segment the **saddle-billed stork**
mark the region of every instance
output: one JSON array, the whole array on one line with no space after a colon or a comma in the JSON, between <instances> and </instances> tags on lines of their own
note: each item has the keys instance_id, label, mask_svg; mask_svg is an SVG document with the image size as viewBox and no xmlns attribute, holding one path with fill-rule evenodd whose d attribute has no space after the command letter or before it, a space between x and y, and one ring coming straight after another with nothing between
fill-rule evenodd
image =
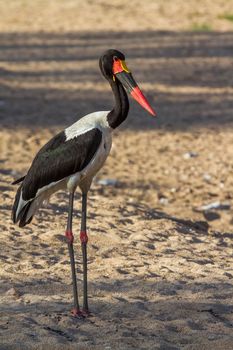
<instances>
[{"instance_id":1,"label":"saddle-billed stork","mask_svg":"<svg viewBox=\"0 0 233 350\"><path fill-rule=\"evenodd\" d=\"M126 91L144 108L155 117L156 114L139 88L125 62L125 56L117 50L112 49L107 51L100 57L99 64L102 75L106 78L110 85L115 99L115 105L111 111L101 111L92 113L85 116L72 125L56 135L46 144L41 148L35 157L26 175L12 183L14 184L21 183L16 194L12 212L13 222L15 223L19 222L19 226L22 227L30 223L34 215L44 201L48 199L52 194L61 189L67 189L69 192L69 204L67 226L65 233L68 244L70 259L73 286L74 308L71 313L76 316L84 316L89 314L87 290L87 246L88 238L86 228L87 194L90 188L93 178L103 165L111 149L112 135L112 131L116 128L126 119L129 108L129 104ZM82 194L82 211L80 236L83 260L83 309L79 308L75 263L73 247L72 218L73 210L74 192L78 186Z\"/></svg>"}]
</instances>

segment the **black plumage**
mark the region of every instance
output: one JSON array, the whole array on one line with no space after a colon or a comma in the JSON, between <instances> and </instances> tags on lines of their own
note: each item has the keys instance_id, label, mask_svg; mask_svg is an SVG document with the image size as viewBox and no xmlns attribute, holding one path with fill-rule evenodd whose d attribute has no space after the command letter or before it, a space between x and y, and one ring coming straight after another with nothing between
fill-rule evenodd
<instances>
[{"instance_id":1,"label":"black plumage","mask_svg":"<svg viewBox=\"0 0 233 350\"><path fill-rule=\"evenodd\" d=\"M18 189L12 209L12 218L14 223L19 222L19 226L22 227L29 223L32 218L26 221L27 213L39 189L72 175L84 169L92 159L97 151L102 139L102 133L98 128L94 128L67 141L65 131L61 132L54 137L46 144L45 144L37 154L27 174L23 177L15 181L14 183L18 183L22 181L22 183ZM20 211L16 218L16 214L20 199L21 193L22 191L22 198L24 201L28 201Z\"/></svg>"},{"instance_id":2,"label":"black plumage","mask_svg":"<svg viewBox=\"0 0 233 350\"><path fill-rule=\"evenodd\" d=\"M25 177L25 176L22 177L12 182L12 185L15 185L23 181Z\"/></svg>"},{"instance_id":3,"label":"black plumage","mask_svg":"<svg viewBox=\"0 0 233 350\"><path fill-rule=\"evenodd\" d=\"M102 134L100 130L96 128L94 128L65 142L66 136L64 132L58 134L45 145L41 149L36 156L22 184L22 198L25 200L29 200L35 197L37 190L52 183L63 179L84 169L92 159L98 148L101 142Z\"/></svg>"}]
</instances>

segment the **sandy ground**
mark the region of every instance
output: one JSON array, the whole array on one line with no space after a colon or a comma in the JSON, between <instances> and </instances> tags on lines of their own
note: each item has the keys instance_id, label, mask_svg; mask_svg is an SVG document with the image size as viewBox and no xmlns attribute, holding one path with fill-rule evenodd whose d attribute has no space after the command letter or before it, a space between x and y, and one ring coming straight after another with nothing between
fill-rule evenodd
<instances>
[{"instance_id":1,"label":"sandy ground","mask_svg":"<svg viewBox=\"0 0 233 350\"><path fill-rule=\"evenodd\" d=\"M233 337L232 240L233 236L232 193L233 185L232 78L232 23L221 18L222 14L227 12L233 1L217 1L209 7L210 1L192 2L192 11L181 1L165 6L162 1L135 2L134 13L129 11L134 7L122 1L80 2L69 1L45 2L12 1L8 4L1 1L0 8L4 19L0 24L0 123L1 179L0 225L1 229L0 263L0 349L96 349L104 350L159 349L164 350L187 349L233 349ZM10 211L16 189L10 182L25 174L37 150L54 134L86 113L111 108L112 98L108 85L101 77L98 68L98 57L106 48L115 47L126 53L128 65L160 116L155 120L132 101L129 117L122 127L115 132L112 152L105 165L94 181L89 197L88 221L89 241L89 294L92 317L79 321L71 316L72 292L68 254L63 232L66 224L68 195L62 192L53 197L50 204L40 210L30 226L20 229L12 224ZM80 208L80 195L76 194L74 227L80 296L81 300L81 257L79 240ZM206 32L188 31L200 18L200 23L210 23L215 30ZM203 205L217 202L215 209L204 210ZM112 179L112 185L103 186L98 181ZM152 22L158 9L160 15ZM118 22L113 29L115 17Z\"/></svg>"}]
</instances>

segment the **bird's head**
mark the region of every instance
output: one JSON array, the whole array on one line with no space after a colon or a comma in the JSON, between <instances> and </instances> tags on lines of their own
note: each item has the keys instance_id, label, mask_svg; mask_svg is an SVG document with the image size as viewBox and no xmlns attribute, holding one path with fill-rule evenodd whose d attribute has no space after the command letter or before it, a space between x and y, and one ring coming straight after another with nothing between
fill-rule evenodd
<instances>
[{"instance_id":1,"label":"bird's head","mask_svg":"<svg viewBox=\"0 0 233 350\"><path fill-rule=\"evenodd\" d=\"M124 54L119 51L114 49L110 49L105 52L100 58L99 63L101 71L104 76L107 80L112 80L113 82L117 80L120 81L126 90L141 106L154 116L156 116L156 112L152 108L136 82L133 77L125 62L125 58Z\"/></svg>"}]
</instances>

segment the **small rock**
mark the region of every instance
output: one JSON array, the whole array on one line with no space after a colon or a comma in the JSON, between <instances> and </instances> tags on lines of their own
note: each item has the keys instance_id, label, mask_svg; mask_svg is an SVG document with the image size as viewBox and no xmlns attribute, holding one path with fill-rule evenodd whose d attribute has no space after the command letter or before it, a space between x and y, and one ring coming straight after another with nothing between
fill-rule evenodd
<instances>
[{"instance_id":1,"label":"small rock","mask_svg":"<svg viewBox=\"0 0 233 350\"><path fill-rule=\"evenodd\" d=\"M221 217L218 213L211 211L207 211L209 212L203 212L203 214L204 218L208 221L212 221L220 219Z\"/></svg>"},{"instance_id":2,"label":"small rock","mask_svg":"<svg viewBox=\"0 0 233 350\"><path fill-rule=\"evenodd\" d=\"M96 182L100 185L107 186L115 186L117 184L117 180L115 179L103 179Z\"/></svg>"},{"instance_id":3,"label":"small rock","mask_svg":"<svg viewBox=\"0 0 233 350\"><path fill-rule=\"evenodd\" d=\"M9 296L12 296L18 298L20 297L20 294L18 290L17 290L13 287L11 288L7 291L6 292L5 294Z\"/></svg>"},{"instance_id":4,"label":"small rock","mask_svg":"<svg viewBox=\"0 0 233 350\"><path fill-rule=\"evenodd\" d=\"M198 157L198 153L197 152L189 151L191 152L187 152L183 154L183 158L186 159L188 159Z\"/></svg>"},{"instance_id":5,"label":"small rock","mask_svg":"<svg viewBox=\"0 0 233 350\"><path fill-rule=\"evenodd\" d=\"M177 192L177 189L174 187L170 189L170 192L173 193Z\"/></svg>"},{"instance_id":6,"label":"small rock","mask_svg":"<svg viewBox=\"0 0 233 350\"><path fill-rule=\"evenodd\" d=\"M208 340L212 340L211 341L218 339L219 335L217 334L210 334L212 335L208 335Z\"/></svg>"},{"instance_id":7,"label":"small rock","mask_svg":"<svg viewBox=\"0 0 233 350\"><path fill-rule=\"evenodd\" d=\"M225 272L224 275L231 279L233 278L233 275L231 273Z\"/></svg>"},{"instance_id":8,"label":"small rock","mask_svg":"<svg viewBox=\"0 0 233 350\"><path fill-rule=\"evenodd\" d=\"M203 178L206 182L210 182L212 178L210 174L206 173L204 175L203 173Z\"/></svg>"},{"instance_id":9,"label":"small rock","mask_svg":"<svg viewBox=\"0 0 233 350\"><path fill-rule=\"evenodd\" d=\"M162 197L159 199L159 202L163 205L167 205L169 202L168 198Z\"/></svg>"},{"instance_id":10,"label":"small rock","mask_svg":"<svg viewBox=\"0 0 233 350\"><path fill-rule=\"evenodd\" d=\"M213 209L218 210L229 210L231 206L230 205L229 203L222 203L219 201L215 201L217 202L208 203L210 204L199 206L201 207L196 208L196 211L202 212L204 211L208 211Z\"/></svg>"}]
</instances>

